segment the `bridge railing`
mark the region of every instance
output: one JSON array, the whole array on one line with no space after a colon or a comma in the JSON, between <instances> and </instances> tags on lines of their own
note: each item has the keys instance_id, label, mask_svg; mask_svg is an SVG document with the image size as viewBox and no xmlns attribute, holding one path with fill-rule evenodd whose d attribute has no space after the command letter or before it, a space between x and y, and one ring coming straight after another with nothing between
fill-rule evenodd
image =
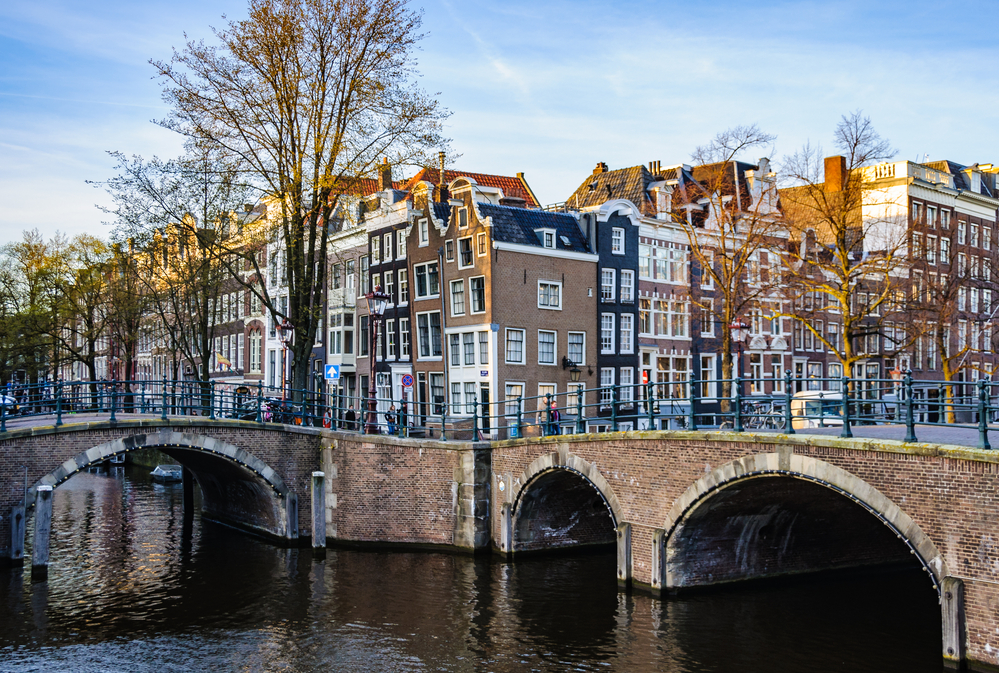
<instances>
[{"instance_id":1,"label":"bridge railing","mask_svg":"<svg viewBox=\"0 0 999 673\"><path fill-rule=\"evenodd\" d=\"M29 417L51 416L56 426L73 417L119 418L192 416L334 428L346 431L453 439L509 438L573 433L655 429L729 429L793 433L816 428L839 428L842 437L850 437L856 425L905 425L905 441L917 441L916 429L928 426L962 427L977 430L980 448L991 448L988 434L999 415L999 383L989 380L916 380L909 371L890 378L805 378L792 375L699 380L673 371L671 380L587 388L584 383L571 383L568 391L542 386L538 395L524 396L522 384L507 384L501 401L480 400L472 384L452 383L450 391L431 388L430 399L344 397L313 390L289 390L256 384L167 380L46 382L29 385L7 385L0 400L0 431L6 431L8 424Z\"/></svg>"}]
</instances>

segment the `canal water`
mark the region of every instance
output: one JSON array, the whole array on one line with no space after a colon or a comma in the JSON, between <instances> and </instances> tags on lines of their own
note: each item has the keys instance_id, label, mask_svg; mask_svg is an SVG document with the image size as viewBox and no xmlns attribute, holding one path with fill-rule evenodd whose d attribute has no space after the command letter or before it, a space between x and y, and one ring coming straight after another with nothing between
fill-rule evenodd
<instances>
[{"instance_id":1,"label":"canal water","mask_svg":"<svg viewBox=\"0 0 999 673\"><path fill-rule=\"evenodd\" d=\"M762 586L660 601L644 595L617 592L614 554L579 555L533 558L509 564L493 559L435 553L331 551L324 562L314 562L309 550L282 550L220 525L183 516L181 487L152 484L145 468L130 467L113 474L80 474L55 490L51 569L48 582L31 584L28 572L0 570L0 671L411 671L501 671L832 672L916 673L941 670L939 611L930 583L921 571L778 586Z\"/></svg>"}]
</instances>

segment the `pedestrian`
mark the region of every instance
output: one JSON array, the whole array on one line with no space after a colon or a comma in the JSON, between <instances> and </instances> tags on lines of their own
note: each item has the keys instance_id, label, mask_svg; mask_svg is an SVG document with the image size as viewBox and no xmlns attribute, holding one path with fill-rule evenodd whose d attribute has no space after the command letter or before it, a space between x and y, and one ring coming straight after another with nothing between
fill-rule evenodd
<instances>
[{"instance_id":1,"label":"pedestrian","mask_svg":"<svg viewBox=\"0 0 999 673\"><path fill-rule=\"evenodd\" d=\"M350 405L344 417L346 429L349 430L356 430L356 424L355 422L357 417L353 405Z\"/></svg>"},{"instance_id":2,"label":"pedestrian","mask_svg":"<svg viewBox=\"0 0 999 673\"><path fill-rule=\"evenodd\" d=\"M333 414L332 408L327 407L325 412L323 416L322 427L325 428L332 428Z\"/></svg>"},{"instance_id":3,"label":"pedestrian","mask_svg":"<svg viewBox=\"0 0 999 673\"><path fill-rule=\"evenodd\" d=\"M550 406L550 418L549 435L555 435L559 434L559 429L560 413L557 406L557 402L553 399Z\"/></svg>"},{"instance_id":4,"label":"pedestrian","mask_svg":"<svg viewBox=\"0 0 999 673\"><path fill-rule=\"evenodd\" d=\"M388 435L396 435L396 408L393 402L385 415L387 426L388 424Z\"/></svg>"}]
</instances>

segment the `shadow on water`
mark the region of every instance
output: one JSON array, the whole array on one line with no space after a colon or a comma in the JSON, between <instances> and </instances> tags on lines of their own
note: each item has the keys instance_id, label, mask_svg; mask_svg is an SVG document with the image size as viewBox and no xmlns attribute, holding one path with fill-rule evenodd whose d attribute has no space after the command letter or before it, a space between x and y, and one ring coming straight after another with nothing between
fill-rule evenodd
<instances>
[{"instance_id":1,"label":"shadow on water","mask_svg":"<svg viewBox=\"0 0 999 673\"><path fill-rule=\"evenodd\" d=\"M766 585L660 601L644 595L617 592L614 553L528 557L509 564L492 559L432 553L330 551L325 562L313 562L309 550L279 549L221 525L183 516L181 487L153 485L140 467L121 475L81 474L58 488L55 495L52 565L47 583L32 585L21 572L0 572L0 671L332 670L337 671L529 671L596 670L692 672L709 671L906 671L940 671L937 598L920 571L784 585Z\"/></svg>"}]
</instances>

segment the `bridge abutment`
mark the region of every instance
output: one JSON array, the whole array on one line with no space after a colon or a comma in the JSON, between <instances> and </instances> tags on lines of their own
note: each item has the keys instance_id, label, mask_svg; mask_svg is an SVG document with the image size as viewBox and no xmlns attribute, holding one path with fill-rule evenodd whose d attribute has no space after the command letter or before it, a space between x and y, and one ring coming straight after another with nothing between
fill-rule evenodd
<instances>
[{"instance_id":1,"label":"bridge abutment","mask_svg":"<svg viewBox=\"0 0 999 673\"><path fill-rule=\"evenodd\" d=\"M53 491L52 486L44 484L37 487L34 512L34 527L32 541L32 557L31 576L33 581L42 581L47 579L48 573L50 543L52 520L52 501Z\"/></svg>"}]
</instances>

